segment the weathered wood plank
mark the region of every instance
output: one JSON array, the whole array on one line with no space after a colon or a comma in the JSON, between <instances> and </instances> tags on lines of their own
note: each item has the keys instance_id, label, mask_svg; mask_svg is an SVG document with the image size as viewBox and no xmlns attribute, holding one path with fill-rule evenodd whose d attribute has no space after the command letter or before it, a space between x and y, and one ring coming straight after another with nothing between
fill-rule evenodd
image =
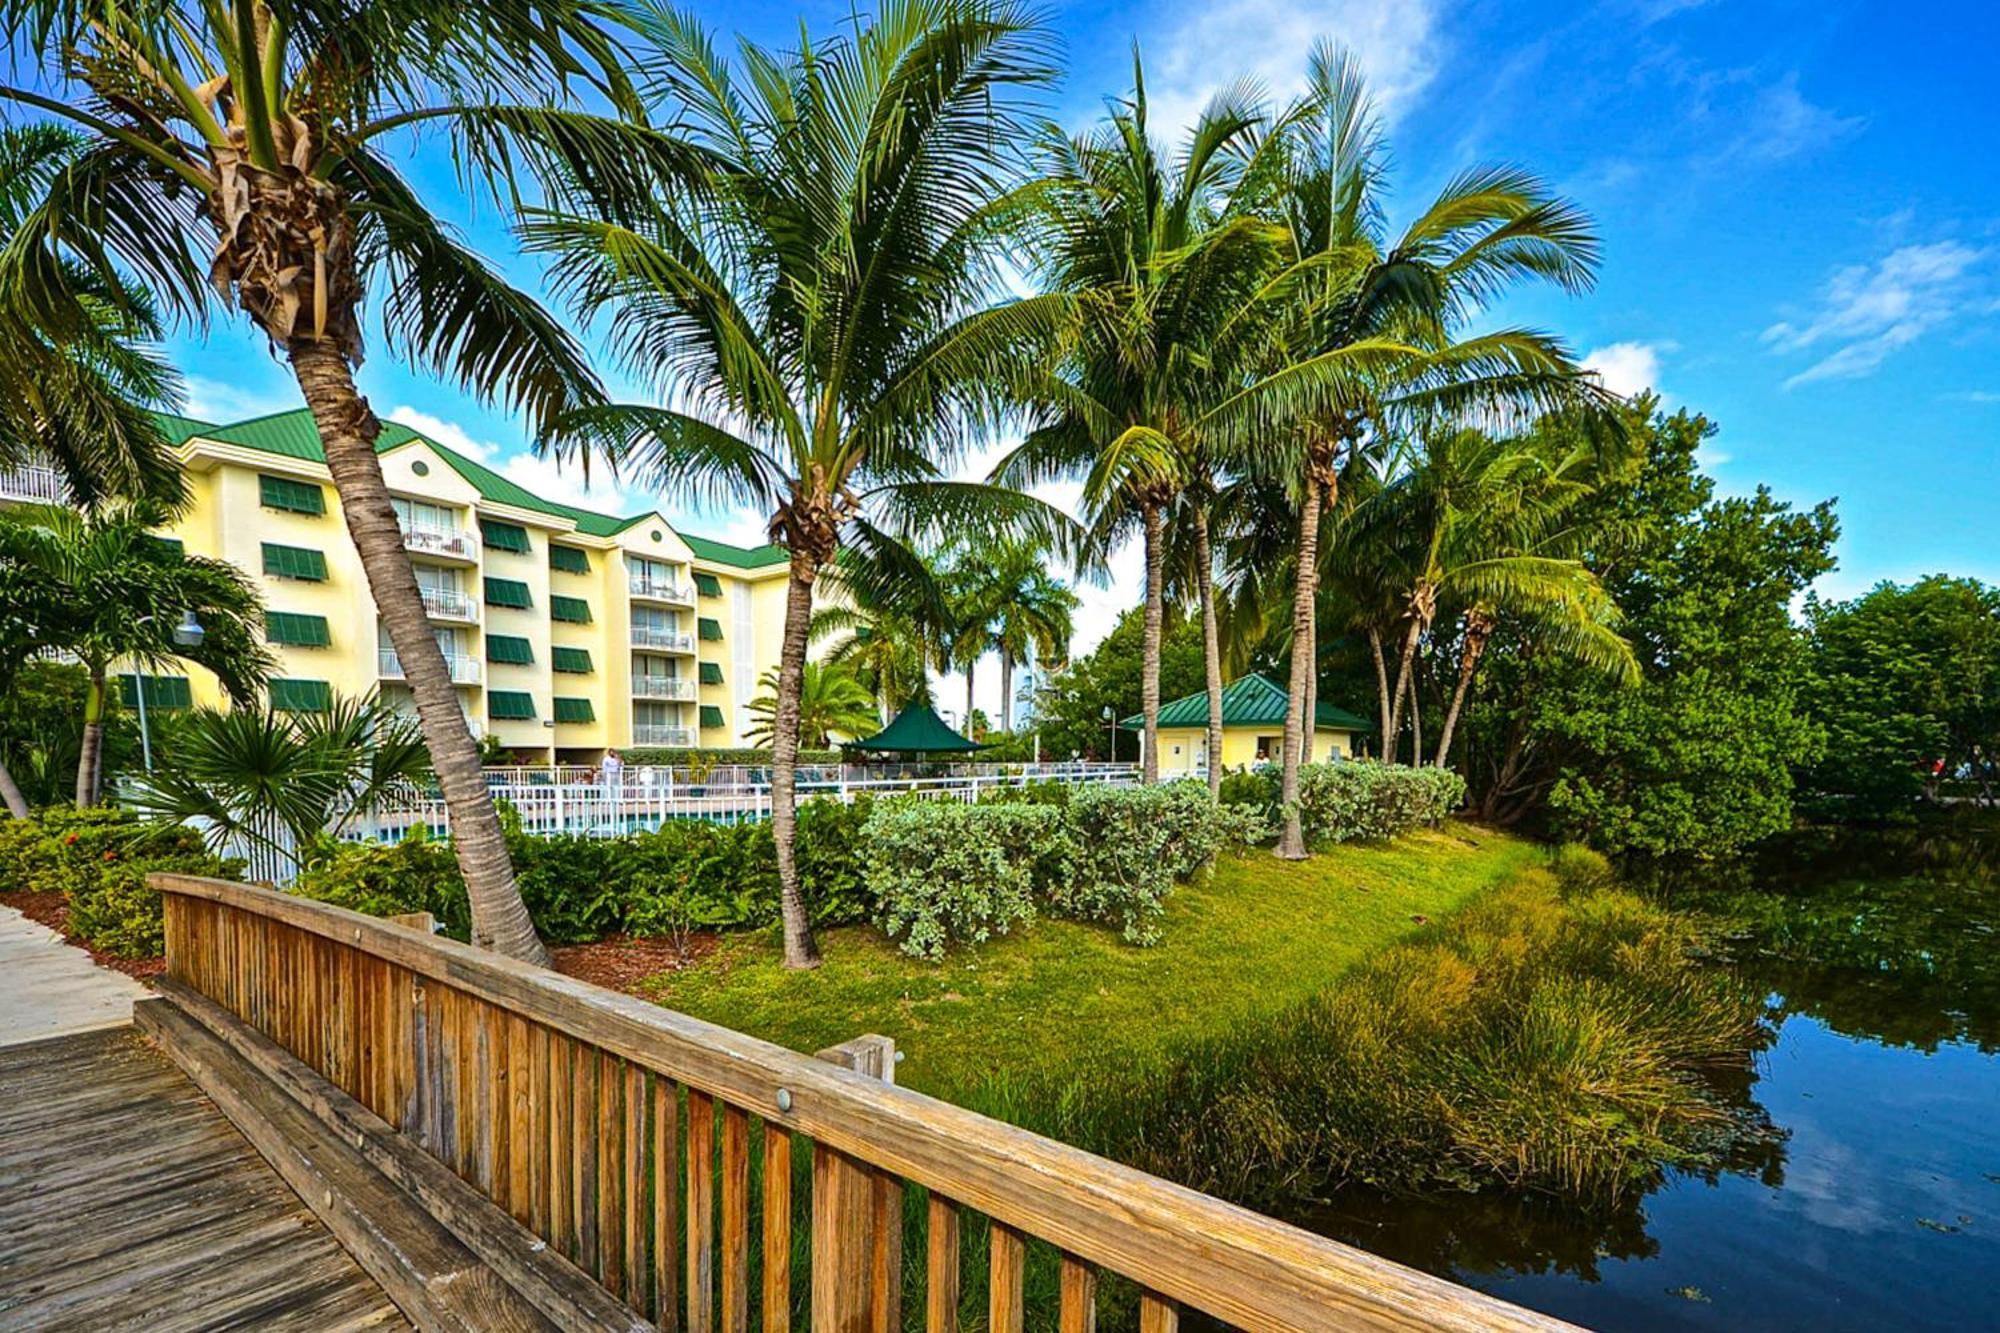
<instances>
[{"instance_id":1,"label":"weathered wood plank","mask_svg":"<svg viewBox=\"0 0 2000 1333\"><path fill-rule=\"evenodd\" d=\"M687 1100L686 1193L686 1327L689 1333L709 1333L713 1326L714 1298L714 1162L715 1148L713 1100L705 1094L690 1089Z\"/></svg>"},{"instance_id":2,"label":"weathered wood plank","mask_svg":"<svg viewBox=\"0 0 2000 1333\"><path fill-rule=\"evenodd\" d=\"M995 1220L990 1228L989 1267L989 1328L992 1333L1021 1333L1024 1314L1024 1287L1026 1244L1022 1233Z\"/></svg>"},{"instance_id":3,"label":"weathered wood plank","mask_svg":"<svg viewBox=\"0 0 2000 1333\"><path fill-rule=\"evenodd\" d=\"M926 1333L958 1333L961 1295L960 1242L960 1219L957 1204L933 1192L927 1204L927 1260Z\"/></svg>"},{"instance_id":4,"label":"weathered wood plank","mask_svg":"<svg viewBox=\"0 0 2000 1333\"><path fill-rule=\"evenodd\" d=\"M679 1089L671 1080L656 1076L652 1080L651 1130L653 1169L653 1316L662 1333L672 1333L679 1328L682 1317L679 1280L680 1250L680 1121Z\"/></svg>"},{"instance_id":5,"label":"weathered wood plank","mask_svg":"<svg viewBox=\"0 0 2000 1333\"><path fill-rule=\"evenodd\" d=\"M1179 1306L1175 1301L1149 1290L1141 1293L1139 1312L1139 1333L1179 1333Z\"/></svg>"},{"instance_id":6,"label":"weathered wood plank","mask_svg":"<svg viewBox=\"0 0 2000 1333\"><path fill-rule=\"evenodd\" d=\"M792 1138L782 1127L765 1122L762 1135L762 1333L788 1333L791 1318L793 1181Z\"/></svg>"},{"instance_id":7,"label":"weathered wood plank","mask_svg":"<svg viewBox=\"0 0 2000 1333\"><path fill-rule=\"evenodd\" d=\"M1059 1287L1059 1316L1061 1333L1095 1333L1097 1322L1097 1273L1089 1264L1065 1254L1060 1260Z\"/></svg>"},{"instance_id":8,"label":"weathered wood plank","mask_svg":"<svg viewBox=\"0 0 2000 1333\"><path fill-rule=\"evenodd\" d=\"M721 1189L722 1216L720 1261L722 1322L726 1333L748 1333L749 1318L749 1119L743 1109L728 1104L722 1108Z\"/></svg>"}]
</instances>

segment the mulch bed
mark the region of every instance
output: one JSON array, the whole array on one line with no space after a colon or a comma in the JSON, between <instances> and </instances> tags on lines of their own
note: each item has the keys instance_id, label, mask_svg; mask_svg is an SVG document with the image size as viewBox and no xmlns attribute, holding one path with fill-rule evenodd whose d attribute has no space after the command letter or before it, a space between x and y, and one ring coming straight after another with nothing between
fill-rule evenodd
<instances>
[{"instance_id":1,"label":"mulch bed","mask_svg":"<svg viewBox=\"0 0 2000 1333\"><path fill-rule=\"evenodd\" d=\"M135 959L116 956L97 950L69 930L66 896L60 892L17 892L0 895L0 905L14 908L27 917L62 935L68 943L87 952L95 963L141 980L162 975L166 969L164 957Z\"/></svg>"},{"instance_id":2,"label":"mulch bed","mask_svg":"<svg viewBox=\"0 0 2000 1333\"><path fill-rule=\"evenodd\" d=\"M556 969L564 974L603 987L647 998L640 983L659 974L694 966L716 949L718 938L714 933L701 933L690 937L684 956L671 940L615 936L589 944L554 947L551 951Z\"/></svg>"}]
</instances>

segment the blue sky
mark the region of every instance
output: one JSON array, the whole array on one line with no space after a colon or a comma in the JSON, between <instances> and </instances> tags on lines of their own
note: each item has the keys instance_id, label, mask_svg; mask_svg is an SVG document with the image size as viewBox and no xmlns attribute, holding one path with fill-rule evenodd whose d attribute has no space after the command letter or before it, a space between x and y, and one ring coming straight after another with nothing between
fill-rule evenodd
<instances>
[{"instance_id":1,"label":"blue sky","mask_svg":"<svg viewBox=\"0 0 2000 1333\"><path fill-rule=\"evenodd\" d=\"M1311 40L1328 34L1358 49L1384 104L1395 154L1395 199L1406 213L1453 172L1473 163L1508 160L1541 172L1596 216L1606 257L1598 290L1584 298L1518 297L1495 316L1558 330L1621 391L1650 386L1721 425L1707 460L1725 488L1745 491L1762 482L1798 504L1839 497L1841 568L1820 585L1833 596L1941 570L2000 581L2000 162L1992 61L2000 48L2000 6L1775 0L1610 0L1596 5L1456 0L1164 0L1143 4L1066 0L1047 11L1067 50L1068 76L1049 103L1059 120L1080 126L1130 81L1130 43L1142 43L1157 116L1185 119L1213 87L1248 73L1280 94L1297 85ZM376 408L470 445L546 491L616 509L652 502L638 493L580 495L580 479L528 458L519 425L377 355L361 373ZM227 418L298 405L289 377L242 329L227 323L176 348L190 379L191 409ZM699 6L715 25L782 43L802 18L817 31L839 23L844 6L756 3ZM1138 594L1136 564L1127 556L1107 589L1089 589L1080 646L1087 647ZM750 515L691 513L666 495L660 506L694 530L749 542L760 535ZM420 145L412 169L446 198L455 194L447 164ZM496 254L509 244L492 216L463 218L470 236Z\"/></svg>"}]
</instances>

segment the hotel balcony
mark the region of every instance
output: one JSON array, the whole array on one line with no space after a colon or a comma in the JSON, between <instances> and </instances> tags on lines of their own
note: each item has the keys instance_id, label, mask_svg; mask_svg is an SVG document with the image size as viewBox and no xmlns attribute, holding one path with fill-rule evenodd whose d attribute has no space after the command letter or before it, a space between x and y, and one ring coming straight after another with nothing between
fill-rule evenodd
<instances>
[{"instance_id":1,"label":"hotel balcony","mask_svg":"<svg viewBox=\"0 0 2000 1333\"><path fill-rule=\"evenodd\" d=\"M694 600L692 591L686 587L662 580L656 580L642 576L629 577L628 588L630 597L636 600L649 601L691 606Z\"/></svg>"},{"instance_id":2,"label":"hotel balcony","mask_svg":"<svg viewBox=\"0 0 2000 1333\"><path fill-rule=\"evenodd\" d=\"M39 503L68 503L68 492L58 472L51 468L39 466L29 466L16 469L0 470L0 500L6 500Z\"/></svg>"},{"instance_id":3,"label":"hotel balcony","mask_svg":"<svg viewBox=\"0 0 2000 1333\"><path fill-rule=\"evenodd\" d=\"M471 564L477 560L477 545L470 533L463 529L405 523L400 525L405 549L411 553L443 561Z\"/></svg>"},{"instance_id":4,"label":"hotel balcony","mask_svg":"<svg viewBox=\"0 0 2000 1333\"><path fill-rule=\"evenodd\" d=\"M478 603L472 596L462 591L420 587L421 597L427 613L431 619L469 623L478 621Z\"/></svg>"},{"instance_id":5,"label":"hotel balcony","mask_svg":"<svg viewBox=\"0 0 2000 1333\"><path fill-rule=\"evenodd\" d=\"M445 659L451 681L458 685L478 685L482 680L481 664L477 658L460 654L447 654ZM391 647L381 647L378 651L378 674L383 680L404 680L405 676L397 655Z\"/></svg>"},{"instance_id":6,"label":"hotel balcony","mask_svg":"<svg viewBox=\"0 0 2000 1333\"><path fill-rule=\"evenodd\" d=\"M693 702L697 698L696 682L690 679L638 676L633 679L632 694L635 698Z\"/></svg>"},{"instance_id":7,"label":"hotel balcony","mask_svg":"<svg viewBox=\"0 0 2000 1333\"><path fill-rule=\"evenodd\" d=\"M697 741L693 729L679 726L650 724L635 724L633 728L633 745L638 746L651 746L681 748L693 746Z\"/></svg>"},{"instance_id":8,"label":"hotel balcony","mask_svg":"<svg viewBox=\"0 0 2000 1333\"><path fill-rule=\"evenodd\" d=\"M656 629L648 626L634 625L631 630L631 646L638 649L687 654L692 654L695 650L693 634L685 631Z\"/></svg>"}]
</instances>

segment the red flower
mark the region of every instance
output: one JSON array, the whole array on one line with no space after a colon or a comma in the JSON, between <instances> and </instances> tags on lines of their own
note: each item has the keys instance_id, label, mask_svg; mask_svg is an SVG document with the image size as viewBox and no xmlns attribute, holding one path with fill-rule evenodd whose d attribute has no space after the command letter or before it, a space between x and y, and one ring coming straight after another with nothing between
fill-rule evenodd
<instances>
[{"instance_id":1,"label":"red flower","mask_svg":"<svg viewBox=\"0 0 2000 1333\"><path fill-rule=\"evenodd\" d=\"M74 845L78 840L78 835L73 833L66 836L64 840L65 845Z\"/></svg>"},{"instance_id":2,"label":"red flower","mask_svg":"<svg viewBox=\"0 0 2000 1333\"><path fill-rule=\"evenodd\" d=\"M106 862L114 862L117 858L116 852L107 850L103 854L103 860Z\"/></svg>"}]
</instances>

